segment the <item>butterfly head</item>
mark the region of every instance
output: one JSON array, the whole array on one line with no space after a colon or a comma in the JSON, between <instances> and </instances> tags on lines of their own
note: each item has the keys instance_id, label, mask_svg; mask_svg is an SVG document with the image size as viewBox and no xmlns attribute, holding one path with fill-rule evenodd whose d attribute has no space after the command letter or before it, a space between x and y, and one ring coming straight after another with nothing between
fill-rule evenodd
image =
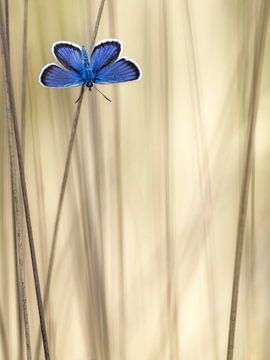
<instances>
[{"instance_id":1,"label":"butterfly head","mask_svg":"<svg viewBox=\"0 0 270 360\"><path fill-rule=\"evenodd\" d=\"M93 83L92 82L88 82L85 84L86 88L87 86L90 92L93 86Z\"/></svg>"}]
</instances>

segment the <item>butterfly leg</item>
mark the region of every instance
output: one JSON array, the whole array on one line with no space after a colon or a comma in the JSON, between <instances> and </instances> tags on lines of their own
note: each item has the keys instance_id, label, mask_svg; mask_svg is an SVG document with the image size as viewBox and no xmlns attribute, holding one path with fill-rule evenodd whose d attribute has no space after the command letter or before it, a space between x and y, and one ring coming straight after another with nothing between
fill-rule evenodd
<instances>
[{"instance_id":1,"label":"butterfly leg","mask_svg":"<svg viewBox=\"0 0 270 360\"><path fill-rule=\"evenodd\" d=\"M84 86L82 86L80 94L78 98L75 102L75 104L79 102L81 99L83 94L83 90Z\"/></svg>"}]
</instances>

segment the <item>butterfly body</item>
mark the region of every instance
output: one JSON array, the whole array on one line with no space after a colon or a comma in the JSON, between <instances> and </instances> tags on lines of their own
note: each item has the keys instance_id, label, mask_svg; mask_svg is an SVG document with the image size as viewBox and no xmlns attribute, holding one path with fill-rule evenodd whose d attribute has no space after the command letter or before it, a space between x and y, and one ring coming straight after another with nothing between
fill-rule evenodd
<instances>
[{"instance_id":1,"label":"butterfly body","mask_svg":"<svg viewBox=\"0 0 270 360\"><path fill-rule=\"evenodd\" d=\"M39 77L40 84L47 87L53 87L58 88L80 86L87 86L91 91L93 84L107 84L138 80L141 76L141 68L133 61L124 57L119 58L120 53L123 45L116 39L109 39L96 44L93 49L89 54L85 47L65 41L60 41L53 44L52 51L55 57L62 66L52 63L43 67Z\"/></svg>"},{"instance_id":2,"label":"butterfly body","mask_svg":"<svg viewBox=\"0 0 270 360\"><path fill-rule=\"evenodd\" d=\"M82 48L82 54L83 68L81 72L81 76L84 82L84 85L89 88L90 91L93 85L93 73L91 69L89 57L86 49L83 45Z\"/></svg>"}]
</instances>

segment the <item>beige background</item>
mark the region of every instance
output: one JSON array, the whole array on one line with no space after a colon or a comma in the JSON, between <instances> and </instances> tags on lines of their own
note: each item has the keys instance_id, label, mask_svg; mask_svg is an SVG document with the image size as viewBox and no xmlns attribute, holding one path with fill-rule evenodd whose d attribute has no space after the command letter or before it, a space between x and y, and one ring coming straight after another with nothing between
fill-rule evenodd
<instances>
[{"instance_id":1,"label":"beige background","mask_svg":"<svg viewBox=\"0 0 270 360\"><path fill-rule=\"evenodd\" d=\"M210 360L225 359L227 343L239 199L244 153L245 134L255 47L261 1L189 0L107 0L96 41L116 37L124 43L123 54L137 61L143 70L143 77L141 81L98 87L112 99L111 104L96 92L86 93L83 102L59 232L49 305L46 316L52 359L79 360ZM57 204L70 130L79 89L44 89L37 80L40 69L47 63L54 61L50 46L57 40L66 40L88 46L100 1L40 0L29 2L28 68L26 133L26 173L42 289L45 281ZM267 360L270 353L269 336L270 216L270 127L269 123L270 105L269 38L267 36L257 122L255 161L245 237L236 335L235 360ZM1 204L0 231L0 320L7 336L9 359L23 359L20 347L16 291L9 166L5 122L1 120L0 183ZM18 112L20 116L22 56L23 1L11 0L10 5L11 57ZM35 348L39 325L27 242L25 243L26 278L32 347ZM1 116L5 118L5 102L3 72L1 72ZM0 340L0 358L4 360L3 344Z\"/></svg>"}]
</instances>

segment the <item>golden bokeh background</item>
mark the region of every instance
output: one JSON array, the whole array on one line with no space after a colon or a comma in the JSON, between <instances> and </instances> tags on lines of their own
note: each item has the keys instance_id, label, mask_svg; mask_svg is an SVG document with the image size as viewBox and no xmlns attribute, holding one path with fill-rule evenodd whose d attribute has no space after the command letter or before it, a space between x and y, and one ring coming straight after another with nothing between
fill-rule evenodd
<instances>
[{"instance_id":1,"label":"golden bokeh background","mask_svg":"<svg viewBox=\"0 0 270 360\"><path fill-rule=\"evenodd\" d=\"M118 37L123 43L123 55L138 61L144 74L140 81L99 87L113 102L108 102L95 91L85 93L82 105L58 234L46 320L52 360L221 360L226 358L239 202L245 152L245 142L255 57L263 0L203 0L106 0L96 40ZM50 46L59 39L89 46L99 5L99 0L29 1L28 8L26 119L25 136L25 169L42 293L46 280L58 200L72 122L80 89L45 89L37 81L40 70L46 63L55 62ZM235 360L267 360L270 355L270 288L269 284L270 272L270 123L270 35L267 31L258 107L255 145L241 273L234 355ZM26 359L24 337L18 308L9 160L6 118L6 91L3 61L1 56L0 189L0 360ZM2 0L2 8L9 7L10 56L18 119L21 115L24 0ZM44 359L43 349L36 353L39 324L26 229L24 233L26 291L33 359Z\"/></svg>"}]
</instances>

